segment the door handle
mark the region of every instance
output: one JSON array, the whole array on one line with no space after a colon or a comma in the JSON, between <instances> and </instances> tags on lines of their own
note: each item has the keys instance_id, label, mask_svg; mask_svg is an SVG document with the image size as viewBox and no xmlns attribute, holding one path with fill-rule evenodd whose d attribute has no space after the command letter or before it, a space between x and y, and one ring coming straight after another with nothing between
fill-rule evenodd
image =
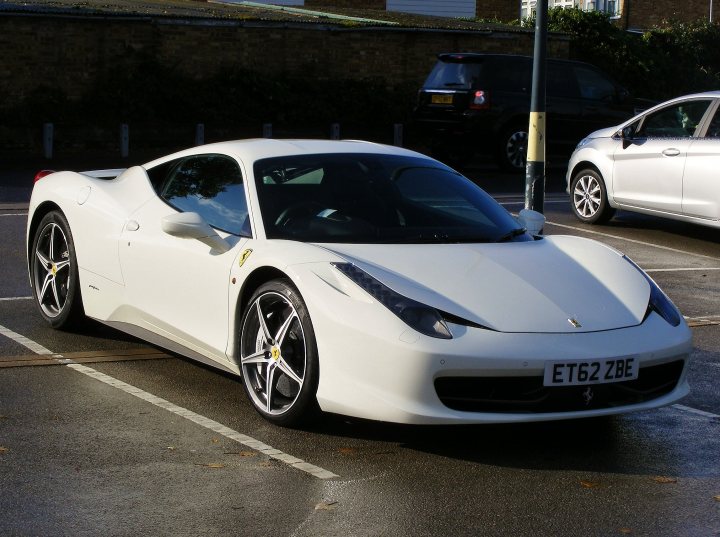
<instances>
[{"instance_id":1,"label":"door handle","mask_svg":"<svg viewBox=\"0 0 720 537\"><path fill-rule=\"evenodd\" d=\"M675 148L669 148L662 151L662 154L669 157L677 156L680 154L680 150L679 150Z\"/></svg>"},{"instance_id":2,"label":"door handle","mask_svg":"<svg viewBox=\"0 0 720 537\"><path fill-rule=\"evenodd\" d=\"M129 231L137 231L140 227L139 223L137 221L133 220L129 220L127 223L126 228Z\"/></svg>"}]
</instances>

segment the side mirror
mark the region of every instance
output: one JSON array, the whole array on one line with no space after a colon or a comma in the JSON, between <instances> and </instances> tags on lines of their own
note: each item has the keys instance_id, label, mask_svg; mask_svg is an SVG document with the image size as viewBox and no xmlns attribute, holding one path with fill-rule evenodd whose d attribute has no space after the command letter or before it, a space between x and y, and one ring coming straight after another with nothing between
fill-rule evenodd
<instances>
[{"instance_id":1,"label":"side mirror","mask_svg":"<svg viewBox=\"0 0 720 537\"><path fill-rule=\"evenodd\" d=\"M635 127L633 126L625 126L621 131L621 139L629 141L633 140L635 136Z\"/></svg>"},{"instance_id":2,"label":"side mirror","mask_svg":"<svg viewBox=\"0 0 720 537\"><path fill-rule=\"evenodd\" d=\"M161 221L161 227L164 232L177 237L182 238L195 239L222 253L226 252L230 249L230 245L221 237L217 233L198 213L192 212L184 212L182 213L176 213L163 217Z\"/></svg>"},{"instance_id":3,"label":"side mirror","mask_svg":"<svg viewBox=\"0 0 720 537\"><path fill-rule=\"evenodd\" d=\"M546 220L543 214L533 210L524 209L519 212L517 219L521 226L525 228L529 234L533 235L533 236L541 234Z\"/></svg>"}]
</instances>

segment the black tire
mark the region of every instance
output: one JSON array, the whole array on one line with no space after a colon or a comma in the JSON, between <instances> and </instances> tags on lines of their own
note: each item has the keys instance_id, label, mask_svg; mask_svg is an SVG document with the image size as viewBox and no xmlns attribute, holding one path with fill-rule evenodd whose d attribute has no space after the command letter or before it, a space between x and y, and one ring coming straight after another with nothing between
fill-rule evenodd
<instances>
[{"instance_id":1,"label":"black tire","mask_svg":"<svg viewBox=\"0 0 720 537\"><path fill-rule=\"evenodd\" d=\"M240 338L240 361L244 388L249 399L259 414L269 421L282 426L296 427L310 423L320 414L316 398L319 376L319 365L317 347L314 332L307 308L299 293L289 280L279 279L263 284L253 293L242 316ZM261 325L261 316L267 330Z\"/></svg>"},{"instance_id":2,"label":"black tire","mask_svg":"<svg viewBox=\"0 0 720 537\"><path fill-rule=\"evenodd\" d=\"M528 134L528 125L514 124L501 130L496 151L497 162L501 169L506 171L517 172L525 171L527 156Z\"/></svg>"},{"instance_id":3,"label":"black tire","mask_svg":"<svg viewBox=\"0 0 720 537\"><path fill-rule=\"evenodd\" d=\"M588 168L578 171L573 177L570 190L571 202L571 207L575 215L580 221L591 224L603 223L608 221L615 215L615 209L610 206L607 197L606 186L602 177L595 169Z\"/></svg>"},{"instance_id":4,"label":"black tire","mask_svg":"<svg viewBox=\"0 0 720 537\"><path fill-rule=\"evenodd\" d=\"M76 253L70 227L64 215L58 211L52 211L44 216L37 227L33 239L29 262L35 303L46 322L56 329L66 329L76 326L83 320L84 316L79 280Z\"/></svg>"}]
</instances>

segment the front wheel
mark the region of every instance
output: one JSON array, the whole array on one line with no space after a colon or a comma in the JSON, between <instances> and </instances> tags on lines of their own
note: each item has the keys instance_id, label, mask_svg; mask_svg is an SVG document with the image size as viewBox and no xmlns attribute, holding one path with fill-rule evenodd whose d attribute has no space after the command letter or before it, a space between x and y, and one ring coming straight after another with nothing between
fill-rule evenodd
<instances>
[{"instance_id":1,"label":"front wheel","mask_svg":"<svg viewBox=\"0 0 720 537\"><path fill-rule=\"evenodd\" d=\"M73 240L69 225L64 215L58 211L53 211L43 217L34 236L29 260L35 301L43 318L55 329L68 329L81 320L84 314L79 286L78 268Z\"/></svg>"},{"instance_id":2,"label":"front wheel","mask_svg":"<svg viewBox=\"0 0 720 537\"><path fill-rule=\"evenodd\" d=\"M252 296L243 315L240 338L240 354L243 383L246 392L255 409L266 419L280 425L293 427L306 423L318 415L316 396L319 376L318 353L313 329L307 309L298 292L287 279L279 279L267 283L258 288Z\"/></svg>"},{"instance_id":3,"label":"front wheel","mask_svg":"<svg viewBox=\"0 0 720 537\"><path fill-rule=\"evenodd\" d=\"M584 222L592 224L605 222L611 219L616 210L610 206L607 197L606 186L600 174L595 169L584 169L575 174L571 183L571 206L574 213L578 219Z\"/></svg>"}]
</instances>

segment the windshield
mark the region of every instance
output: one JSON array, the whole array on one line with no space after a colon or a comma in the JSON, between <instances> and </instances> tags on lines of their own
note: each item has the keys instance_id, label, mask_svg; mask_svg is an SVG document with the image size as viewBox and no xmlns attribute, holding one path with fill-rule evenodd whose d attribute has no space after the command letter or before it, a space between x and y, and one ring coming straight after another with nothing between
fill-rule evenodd
<instances>
[{"instance_id":1,"label":"windshield","mask_svg":"<svg viewBox=\"0 0 720 537\"><path fill-rule=\"evenodd\" d=\"M268 238L297 240L307 242L382 243L429 243L484 242L530 240L512 216L486 193L465 177L435 161L422 158L375 154L320 154L271 158L257 161L254 167L255 178L265 231Z\"/></svg>"},{"instance_id":2,"label":"windshield","mask_svg":"<svg viewBox=\"0 0 720 537\"><path fill-rule=\"evenodd\" d=\"M424 84L425 88L469 89L478 86L482 68L482 63L469 63L447 62L440 60L436 64Z\"/></svg>"}]
</instances>

